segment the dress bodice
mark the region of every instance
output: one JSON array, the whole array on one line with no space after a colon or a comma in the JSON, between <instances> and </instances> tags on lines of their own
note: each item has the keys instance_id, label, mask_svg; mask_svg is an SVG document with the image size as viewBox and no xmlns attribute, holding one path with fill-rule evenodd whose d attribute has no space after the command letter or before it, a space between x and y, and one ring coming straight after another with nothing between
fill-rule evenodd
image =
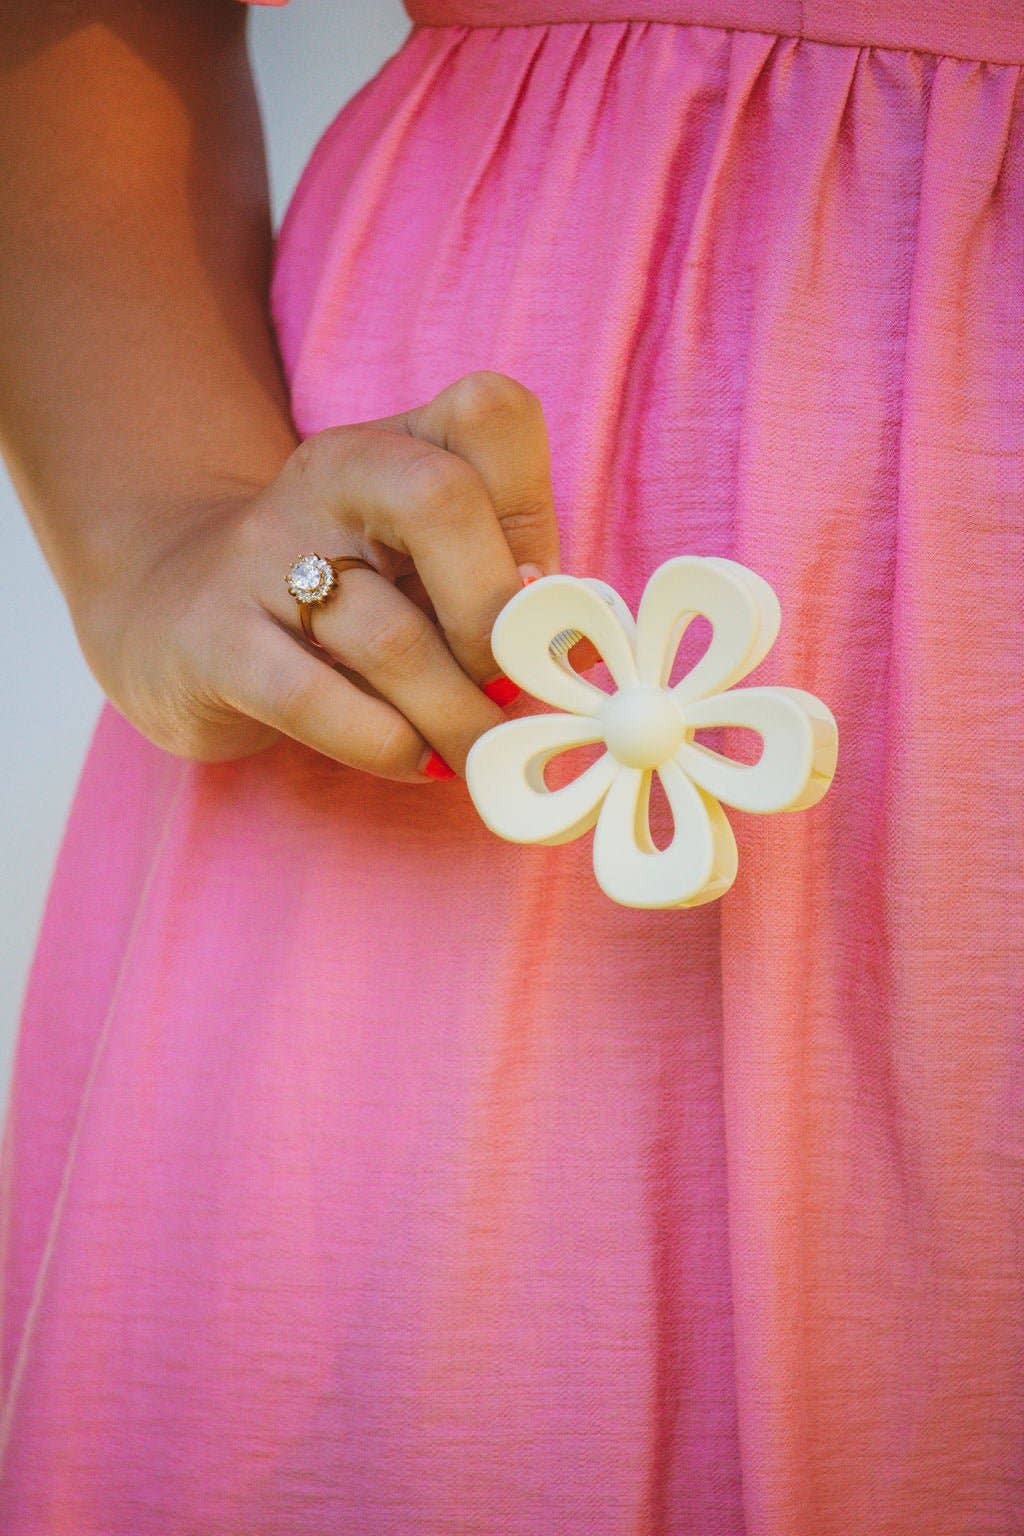
<instances>
[{"instance_id":1,"label":"dress bodice","mask_svg":"<svg viewBox=\"0 0 1024 1536\"><path fill-rule=\"evenodd\" d=\"M840 45L887 47L1010 64L1024 64L1024 13L1019 0L975 0L967 7L962 0L929 0L911 5L906 0L402 0L413 25L494 27L562 23L646 21L709 26L794 36ZM280 5L288 0L248 0L248 3Z\"/></svg>"}]
</instances>

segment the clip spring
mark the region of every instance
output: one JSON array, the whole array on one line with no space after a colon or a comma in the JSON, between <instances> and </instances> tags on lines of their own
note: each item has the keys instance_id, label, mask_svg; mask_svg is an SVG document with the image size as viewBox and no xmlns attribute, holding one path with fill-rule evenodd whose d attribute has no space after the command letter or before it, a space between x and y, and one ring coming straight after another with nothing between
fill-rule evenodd
<instances>
[{"instance_id":1,"label":"clip spring","mask_svg":"<svg viewBox=\"0 0 1024 1536\"><path fill-rule=\"evenodd\" d=\"M577 643L586 638L585 633L577 628L566 628L557 632L550 641L548 648L550 653L555 659L563 660ZM609 607L615 608L616 602L606 584L586 578L582 578Z\"/></svg>"},{"instance_id":2,"label":"clip spring","mask_svg":"<svg viewBox=\"0 0 1024 1536\"><path fill-rule=\"evenodd\" d=\"M549 652L557 658L564 658L578 641L585 638L582 631L574 628L568 628L560 631L549 641Z\"/></svg>"}]
</instances>

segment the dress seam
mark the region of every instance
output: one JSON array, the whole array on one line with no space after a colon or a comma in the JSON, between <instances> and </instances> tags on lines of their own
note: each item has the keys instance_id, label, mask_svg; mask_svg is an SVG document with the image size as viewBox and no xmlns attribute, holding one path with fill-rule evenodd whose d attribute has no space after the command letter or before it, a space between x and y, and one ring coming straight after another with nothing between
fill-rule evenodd
<instances>
[{"instance_id":1,"label":"dress seam","mask_svg":"<svg viewBox=\"0 0 1024 1536\"><path fill-rule=\"evenodd\" d=\"M938 60L948 59L1003 69L1023 69L1024 60L1001 60L949 51L866 40L839 40L814 35L803 30L789 31L770 28L721 24L709 21L677 20L649 17L623 17L602 18L584 17L501 23L439 22L413 21L410 34L431 31L499 32L533 29L579 26L640 25L681 29L697 29L771 37L781 40L806 41L824 47L832 47L844 50L867 49L903 54L914 54Z\"/></svg>"}]
</instances>

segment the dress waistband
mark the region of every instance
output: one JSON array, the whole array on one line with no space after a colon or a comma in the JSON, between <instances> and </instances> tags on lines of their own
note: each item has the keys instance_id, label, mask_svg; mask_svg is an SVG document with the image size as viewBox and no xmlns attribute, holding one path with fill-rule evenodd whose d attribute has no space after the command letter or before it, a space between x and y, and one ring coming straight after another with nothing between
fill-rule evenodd
<instances>
[{"instance_id":1,"label":"dress waistband","mask_svg":"<svg viewBox=\"0 0 1024 1536\"><path fill-rule=\"evenodd\" d=\"M493 27L557 23L647 20L792 35L826 43L909 50L1003 64L1024 64L1024 0L405 0L408 14L416 25Z\"/></svg>"}]
</instances>

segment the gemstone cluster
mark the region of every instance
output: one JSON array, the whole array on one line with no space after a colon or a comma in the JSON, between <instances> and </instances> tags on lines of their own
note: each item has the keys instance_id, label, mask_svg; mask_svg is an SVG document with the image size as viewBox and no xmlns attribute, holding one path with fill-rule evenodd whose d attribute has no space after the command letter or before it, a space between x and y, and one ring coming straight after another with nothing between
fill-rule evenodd
<instances>
[{"instance_id":1,"label":"gemstone cluster","mask_svg":"<svg viewBox=\"0 0 1024 1536\"><path fill-rule=\"evenodd\" d=\"M290 594L300 603L319 603L327 596L335 585L336 575L329 561L318 554L312 553L300 557L290 568L285 579Z\"/></svg>"}]
</instances>

